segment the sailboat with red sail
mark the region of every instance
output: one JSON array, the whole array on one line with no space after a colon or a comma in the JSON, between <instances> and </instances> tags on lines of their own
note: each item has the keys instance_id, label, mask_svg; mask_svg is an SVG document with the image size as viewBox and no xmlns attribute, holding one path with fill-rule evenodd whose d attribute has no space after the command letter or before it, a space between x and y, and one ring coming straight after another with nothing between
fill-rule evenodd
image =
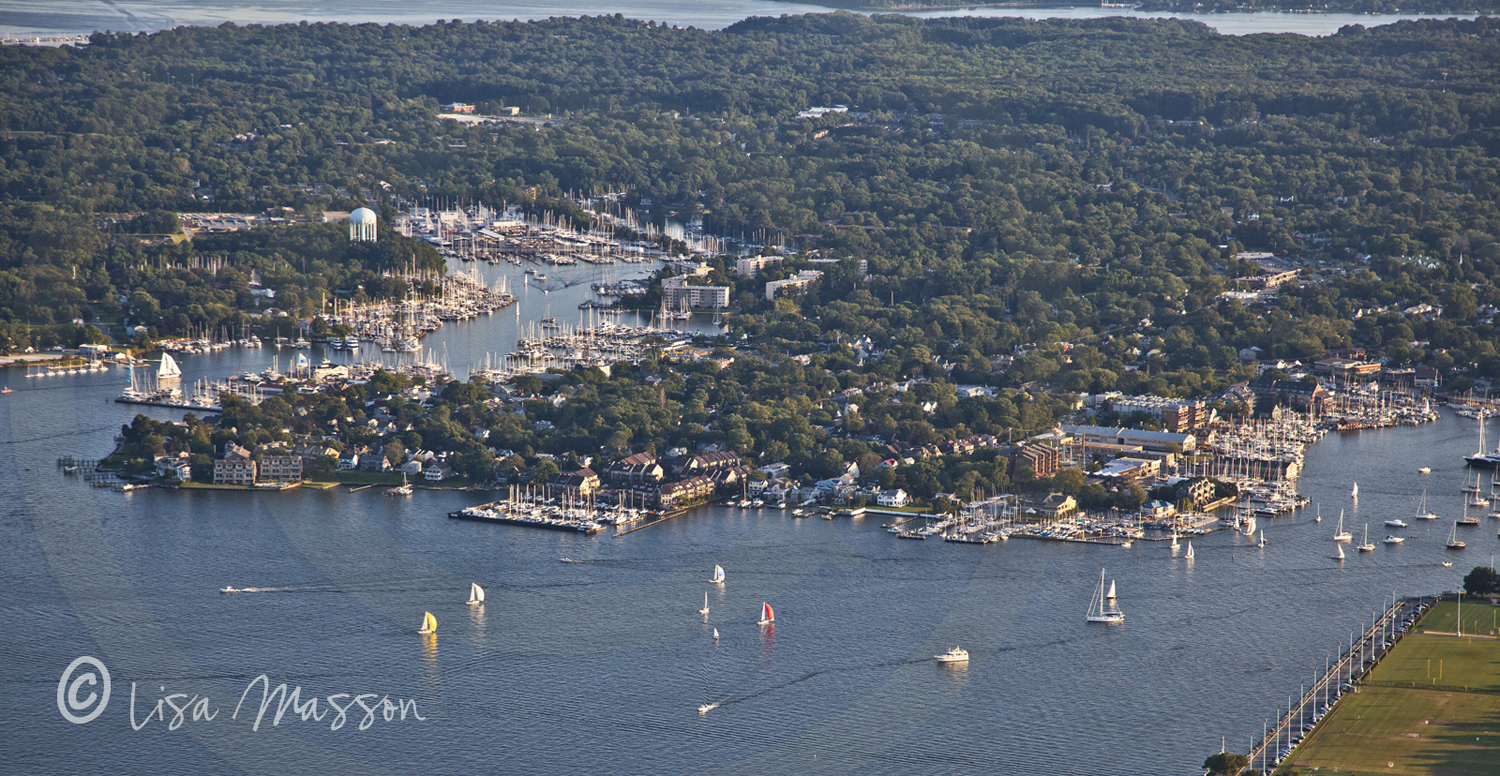
<instances>
[{"instance_id":1,"label":"sailboat with red sail","mask_svg":"<svg viewBox=\"0 0 1500 776\"><path fill-rule=\"evenodd\" d=\"M774 612L768 603L763 602L763 607L761 617L757 624L764 626L774 624Z\"/></svg>"}]
</instances>

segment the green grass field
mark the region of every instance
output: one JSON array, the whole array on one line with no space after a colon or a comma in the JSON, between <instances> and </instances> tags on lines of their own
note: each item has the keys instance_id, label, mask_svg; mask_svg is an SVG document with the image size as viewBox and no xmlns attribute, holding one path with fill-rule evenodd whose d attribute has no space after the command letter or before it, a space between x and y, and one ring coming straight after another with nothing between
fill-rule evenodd
<instances>
[{"instance_id":1,"label":"green grass field","mask_svg":"<svg viewBox=\"0 0 1500 776\"><path fill-rule=\"evenodd\" d=\"M1500 635L1500 608L1481 600L1471 601L1466 599L1462 604L1463 632L1469 634ZM1419 630L1448 633L1456 632L1456 621L1460 607L1456 602L1444 601L1428 613L1419 624Z\"/></svg>"},{"instance_id":2,"label":"green grass field","mask_svg":"<svg viewBox=\"0 0 1500 776\"><path fill-rule=\"evenodd\" d=\"M1314 773L1474 776L1500 774L1500 640L1485 638L1460 638L1414 633L1404 638L1362 684L1358 693L1346 695L1324 721L1275 773L1305 776ZM1427 614L1420 626L1436 631L1453 629L1456 606L1447 601ZM1475 604L1473 618L1489 625L1493 607ZM1466 631L1471 620L1469 604L1464 605Z\"/></svg>"}]
</instances>

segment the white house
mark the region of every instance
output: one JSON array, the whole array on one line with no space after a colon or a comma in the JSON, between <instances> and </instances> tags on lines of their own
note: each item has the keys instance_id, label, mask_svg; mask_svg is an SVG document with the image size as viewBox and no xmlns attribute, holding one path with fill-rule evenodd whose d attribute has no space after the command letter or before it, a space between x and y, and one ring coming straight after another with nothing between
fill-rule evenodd
<instances>
[{"instance_id":1,"label":"white house","mask_svg":"<svg viewBox=\"0 0 1500 776\"><path fill-rule=\"evenodd\" d=\"M909 505L911 500L908 494L902 489L882 490L878 495L876 500L878 505L884 507L900 508Z\"/></svg>"}]
</instances>

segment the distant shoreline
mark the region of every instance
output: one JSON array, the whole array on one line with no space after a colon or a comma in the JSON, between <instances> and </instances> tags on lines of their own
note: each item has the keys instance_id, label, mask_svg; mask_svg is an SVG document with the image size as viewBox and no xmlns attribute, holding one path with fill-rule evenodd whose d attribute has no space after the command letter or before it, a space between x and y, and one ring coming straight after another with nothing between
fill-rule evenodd
<instances>
[{"instance_id":1,"label":"distant shoreline","mask_svg":"<svg viewBox=\"0 0 1500 776\"><path fill-rule=\"evenodd\" d=\"M909 1L886 5L874 0L773 0L777 2L793 2L823 6L831 9L873 13L885 12L902 13L953 10L1007 8L1019 9L1098 9L1132 11L1147 13L1184 13L1192 15L1274 13L1310 15L1345 14L1375 16L1455 14L1484 15L1500 13L1500 3L1487 10L1480 8L1424 7L1377 10L1324 6L1283 4L1260 7L1245 5L1206 8L1202 7L1179 8L1175 0L1149 0L1133 3L1090 3L1042 0L1027 2L948 2L944 0L929 3Z\"/></svg>"}]
</instances>

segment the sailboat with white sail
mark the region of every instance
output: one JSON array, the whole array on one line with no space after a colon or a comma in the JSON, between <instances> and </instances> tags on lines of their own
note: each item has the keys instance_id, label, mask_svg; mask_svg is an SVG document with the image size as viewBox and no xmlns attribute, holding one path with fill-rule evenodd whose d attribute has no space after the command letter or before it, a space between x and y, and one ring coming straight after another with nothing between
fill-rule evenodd
<instances>
[{"instance_id":1,"label":"sailboat with white sail","mask_svg":"<svg viewBox=\"0 0 1500 776\"><path fill-rule=\"evenodd\" d=\"M699 611L700 614L705 616L709 614L710 610L708 600L708 594L705 590L704 598L704 602L703 606Z\"/></svg>"},{"instance_id":2,"label":"sailboat with white sail","mask_svg":"<svg viewBox=\"0 0 1500 776\"><path fill-rule=\"evenodd\" d=\"M1375 548L1374 544L1369 542L1368 537L1368 523L1366 523L1364 530L1364 542L1356 547L1361 552L1373 552Z\"/></svg>"},{"instance_id":3,"label":"sailboat with white sail","mask_svg":"<svg viewBox=\"0 0 1500 776\"><path fill-rule=\"evenodd\" d=\"M1450 531L1450 538L1445 547L1450 550L1460 550L1466 548L1466 543L1457 539L1456 534L1457 522L1455 522Z\"/></svg>"},{"instance_id":4,"label":"sailboat with white sail","mask_svg":"<svg viewBox=\"0 0 1500 776\"><path fill-rule=\"evenodd\" d=\"M1342 548L1342 544L1336 543L1336 550L1335 555L1330 557L1336 560L1341 561L1345 560L1345 555Z\"/></svg>"},{"instance_id":5,"label":"sailboat with white sail","mask_svg":"<svg viewBox=\"0 0 1500 776\"><path fill-rule=\"evenodd\" d=\"M1171 542L1169 546L1174 554L1180 547L1177 533L1174 528L1171 537Z\"/></svg>"},{"instance_id":6,"label":"sailboat with white sail","mask_svg":"<svg viewBox=\"0 0 1500 776\"><path fill-rule=\"evenodd\" d=\"M1124 617L1123 613L1111 603L1111 598L1106 595L1104 584L1105 570L1101 569L1099 584L1092 597L1086 618L1086 622L1113 624L1123 623Z\"/></svg>"},{"instance_id":7,"label":"sailboat with white sail","mask_svg":"<svg viewBox=\"0 0 1500 776\"><path fill-rule=\"evenodd\" d=\"M1113 601L1117 598L1115 581L1111 580L1106 596L1107 600Z\"/></svg>"},{"instance_id":8,"label":"sailboat with white sail","mask_svg":"<svg viewBox=\"0 0 1500 776\"><path fill-rule=\"evenodd\" d=\"M1264 534L1264 529L1261 529L1258 543L1257 547L1263 548L1267 545L1267 541Z\"/></svg>"},{"instance_id":9,"label":"sailboat with white sail","mask_svg":"<svg viewBox=\"0 0 1500 776\"><path fill-rule=\"evenodd\" d=\"M1194 551L1193 546L1191 540L1189 540L1187 550L1184 556L1185 560L1192 561L1194 558Z\"/></svg>"},{"instance_id":10,"label":"sailboat with white sail","mask_svg":"<svg viewBox=\"0 0 1500 776\"><path fill-rule=\"evenodd\" d=\"M763 626L773 625L775 618L773 609L764 601L761 613L761 618L756 624Z\"/></svg>"},{"instance_id":11,"label":"sailboat with white sail","mask_svg":"<svg viewBox=\"0 0 1500 776\"><path fill-rule=\"evenodd\" d=\"M169 380L182 377L182 372L179 366L169 353L163 352L157 374L157 381Z\"/></svg>"},{"instance_id":12,"label":"sailboat with white sail","mask_svg":"<svg viewBox=\"0 0 1500 776\"><path fill-rule=\"evenodd\" d=\"M430 612L425 612L421 628L418 632L420 634L434 634L437 628L435 616Z\"/></svg>"},{"instance_id":13,"label":"sailboat with white sail","mask_svg":"<svg viewBox=\"0 0 1500 776\"><path fill-rule=\"evenodd\" d=\"M726 577L725 572L721 565L715 565L713 574L711 578L710 583L723 585Z\"/></svg>"},{"instance_id":14,"label":"sailboat with white sail","mask_svg":"<svg viewBox=\"0 0 1500 776\"><path fill-rule=\"evenodd\" d=\"M1351 499L1357 502L1359 494L1359 490L1357 482L1354 482L1351 493Z\"/></svg>"},{"instance_id":15,"label":"sailboat with white sail","mask_svg":"<svg viewBox=\"0 0 1500 776\"><path fill-rule=\"evenodd\" d=\"M465 603L469 605L483 605L485 598L485 593L482 587L477 584L471 582L471 587L469 600Z\"/></svg>"},{"instance_id":16,"label":"sailboat with white sail","mask_svg":"<svg viewBox=\"0 0 1500 776\"><path fill-rule=\"evenodd\" d=\"M1427 491L1424 489L1417 511L1415 515L1415 519L1422 520L1435 520L1439 517L1427 508Z\"/></svg>"},{"instance_id":17,"label":"sailboat with white sail","mask_svg":"<svg viewBox=\"0 0 1500 776\"><path fill-rule=\"evenodd\" d=\"M1343 510L1341 510L1337 529L1333 537L1334 541L1339 542L1346 542L1352 540L1352 534L1344 530L1343 525Z\"/></svg>"}]
</instances>

